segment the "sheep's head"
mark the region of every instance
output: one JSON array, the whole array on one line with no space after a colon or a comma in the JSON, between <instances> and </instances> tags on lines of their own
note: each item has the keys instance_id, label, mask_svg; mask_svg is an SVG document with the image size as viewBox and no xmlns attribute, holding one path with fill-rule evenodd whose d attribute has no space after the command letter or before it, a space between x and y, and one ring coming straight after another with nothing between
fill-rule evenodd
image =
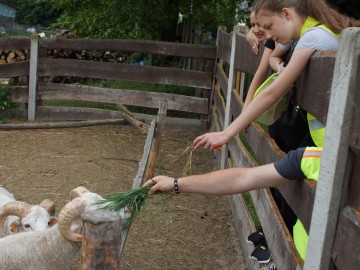
<instances>
[{"instance_id":1,"label":"sheep's head","mask_svg":"<svg viewBox=\"0 0 360 270\"><path fill-rule=\"evenodd\" d=\"M39 231L47 229L50 225L54 224L55 219L50 216L54 214L55 208L55 204L50 200L45 200L39 205L33 206L21 201L15 201L7 203L0 209L0 235L13 234L22 231Z\"/></svg>"}]
</instances>

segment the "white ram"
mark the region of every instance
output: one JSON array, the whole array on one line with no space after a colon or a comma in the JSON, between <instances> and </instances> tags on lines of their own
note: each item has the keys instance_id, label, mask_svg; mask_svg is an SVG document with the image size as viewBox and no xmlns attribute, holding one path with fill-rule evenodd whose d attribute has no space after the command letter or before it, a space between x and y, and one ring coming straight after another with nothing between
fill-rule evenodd
<instances>
[{"instance_id":1,"label":"white ram","mask_svg":"<svg viewBox=\"0 0 360 270\"><path fill-rule=\"evenodd\" d=\"M103 198L99 194L89 192L86 188L78 187L71 192L72 201L66 204L59 214L58 223L45 231L30 232L11 235L0 240L0 269L25 270L62 270L69 269L73 263L74 259L79 257L80 251L82 236L71 229L74 222L78 223L81 216L85 211L98 209L100 207L91 203Z\"/></svg>"},{"instance_id":2,"label":"white ram","mask_svg":"<svg viewBox=\"0 0 360 270\"><path fill-rule=\"evenodd\" d=\"M55 205L53 201L46 199L39 205L30 205L24 202L20 201L16 201L15 197L9 192L5 188L0 187L0 237L20 232L37 231L45 230L51 225L55 223L55 219L52 218L55 212Z\"/></svg>"},{"instance_id":3,"label":"white ram","mask_svg":"<svg viewBox=\"0 0 360 270\"><path fill-rule=\"evenodd\" d=\"M4 238L0 239L0 269L27 270L41 270L70 269L74 259L78 256L81 246L82 236L75 233L70 228L73 218L77 218L85 210L86 204L83 200L77 198L68 203L61 211L58 218L58 223L45 231L34 231L26 233L21 233L8 236Z\"/></svg>"}]
</instances>

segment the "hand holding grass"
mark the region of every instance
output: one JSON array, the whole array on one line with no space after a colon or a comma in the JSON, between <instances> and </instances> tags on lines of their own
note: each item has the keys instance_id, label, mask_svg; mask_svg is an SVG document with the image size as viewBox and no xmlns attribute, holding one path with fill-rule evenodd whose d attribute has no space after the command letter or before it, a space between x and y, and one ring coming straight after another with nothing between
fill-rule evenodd
<instances>
[{"instance_id":1,"label":"hand holding grass","mask_svg":"<svg viewBox=\"0 0 360 270\"><path fill-rule=\"evenodd\" d=\"M144 185L148 186L152 186L149 191L148 194L151 195L155 193L157 191L170 192L174 191L174 179L173 177L163 176L157 176L147 181Z\"/></svg>"}]
</instances>

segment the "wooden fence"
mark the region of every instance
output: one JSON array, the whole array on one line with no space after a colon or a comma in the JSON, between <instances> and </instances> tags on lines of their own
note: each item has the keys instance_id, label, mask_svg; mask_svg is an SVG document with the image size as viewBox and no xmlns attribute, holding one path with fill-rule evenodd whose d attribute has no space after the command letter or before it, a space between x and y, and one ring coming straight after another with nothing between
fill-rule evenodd
<instances>
[{"instance_id":1,"label":"wooden fence","mask_svg":"<svg viewBox=\"0 0 360 270\"><path fill-rule=\"evenodd\" d=\"M130 40L95 40L75 39L43 40L34 35L31 40L4 40L0 42L0 49L31 49L30 60L0 65L0 78L24 76L28 78L28 86L13 86L11 90L11 100L27 105L21 112L30 120L77 120L112 119L121 118L120 112L90 108L44 106L44 100L74 100L104 103L118 103L157 109L160 101L167 101L168 109L195 113L202 116L195 120L166 118L164 126L205 127L206 119L211 118L214 130L221 130L241 112L248 74L254 75L261 56L255 56L237 27L231 34L219 27L216 46ZM360 165L360 137L359 80L360 29L351 27L343 32L338 53L333 52L317 53L312 57L309 64L296 83L298 89L296 98L299 105L327 125L327 133L319 181L295 181L278 188L310 234L307 259L305 265L297 252L291 237L280 215L269 190L264 188L250 193L278 269L356 269L360 262L360 248L357 244L360 239ZM174 68L98 62L70 59L55 59L47 57L47 51L59 48L73 50L101 50L108 49L200 59L207 61L203 71ZM270 163L284 156L274 142L260 126L254 123L244 137L247 145L251 147L256 156L249 152L238 136L222 149L219 167L235 166L256 167L258 159L263 163ZM76 84L58 84L46 82L45 78L52 76L68 76L126 80L195 87L203 90L202 97L191 97L174 94L93 87ZM249 269L256 269L259 265L248 258L251 252L246 242L247 236L256 229L246 207L243 196L240 194L228 197Z\"/></svg>"},{"instance_id":2,"label":"wooden fence","mask_svg":"<svg viewBox=\"0 0 360 270\"><path fill-rule=\"evenodd\" d=\"M43 105L50 100L65 100L103 103L104 104L118 103L147 108L158 108L159 101L168 101L168 111L178 111L196 114L195 119L181 118L167 118L165 125L180 125L196 129L205 127L208 113L210 92L212 87L214 63L216 52L215 46L150 41L128 40L100 40L78 39L39 39L38 35L34 35L29 39L12 39L0 41L0 50L30 49L30 60L0 65L0 78L4 78L24 76L28 78L28 83L24 86L13 86L11 91L12 95L11 100L15 102L25 104L26 109L21 112L29 120L74 120L118 119L122 118L119 112L94 108L49 106ZM140 52L155 55L183 58L198 59L204 62L202 70L186 70L181 68L117 63L111 63L73 59L50 58L46 52L57 49L76 51L94 51L111 50L125 52ZM187 96L174 93L162 93L154 91L145 92L137 90L101 88L75 84L50 83L48 78L55 76L65 76L133 81L138 81L160 85L186 86L195 88L203 94L196 96ZM149 122L155 117L144 114L140 117Z\"/></svg>"},{"instance_id":3,"label":"wooden fence","mask_svg":"<svg viewBox=\"0 0 360 270\"><path fill-rule=\"evenodd\" d=\"M351 28L342 32L339 52L319 52L313 55L309 64L296 83L297 92L296 97L297 103L327 125L327 130L324 148L324 154L318 183L310 180L300 181L293 181L278 188L282 194L304 225L310 237L305 266L295 247L292 238L283 221L269 190L265 189L250 192L258 216L262 226L277 269L348 269L357 268L360 262L360 248L358 244L360 237L360 174L359 169L360 155L360 120L359 74L360 28ZM225 29L219 27L217 43L217 63L215 72L214 99L212 110L213 130L221 130L240 114L243 105L247 76L255 74L261 56L255 56L247 43L244 35L239 34L239 29L235 27L232 33L227 33ZM259 124L253 123L241 141L238 136L228 143L227 148L223 147L219 164L222 168L234 166L248 167L257 165L257 160L264 164L276 161L285 155ZM256 229L247 209L243 195L228 196L237 228L249 269L255 269L260 267L248 257L252 251L246 241L248 235ZM250 153L245 145L249 145L255 154Z\"/></svg>"}]
</instances>

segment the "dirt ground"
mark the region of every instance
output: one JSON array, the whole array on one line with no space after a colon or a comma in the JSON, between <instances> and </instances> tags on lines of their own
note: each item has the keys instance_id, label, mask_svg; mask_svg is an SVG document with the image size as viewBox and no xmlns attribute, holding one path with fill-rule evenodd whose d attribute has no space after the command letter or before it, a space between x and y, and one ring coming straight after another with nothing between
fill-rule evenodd
<instances>
[{"instance_id":1,"label":"dirt ground","mask_svg":"<svg viewBox=\"0 0 360 270\"><path fill-rule=\"evenodd\" d=\"M56 204L57 213L70 199L69 192L74 188L81 185L92 191L104 195L129 190L135 177L142 154L146 136L130 125L105 125L88 127L62 129L0 130L0 184L14 194L17 199L36 205L46 198L52 199ZM174 270L195 269L246 269L241 249L238 241L232 216L226 197L182 194L175 196L155 196L150 199L130 229L122 256L122 270L137 269L170 269ZM189 132L172 130L165 132L162 138L156 174L181 175L186 159L174 161L198 134ZM215 169L215 157L212 153L203 149L192 154L192 174L207 172ZM73 269L81 269L80 264L75 261Z\"/></svg>"}]
</instances>

